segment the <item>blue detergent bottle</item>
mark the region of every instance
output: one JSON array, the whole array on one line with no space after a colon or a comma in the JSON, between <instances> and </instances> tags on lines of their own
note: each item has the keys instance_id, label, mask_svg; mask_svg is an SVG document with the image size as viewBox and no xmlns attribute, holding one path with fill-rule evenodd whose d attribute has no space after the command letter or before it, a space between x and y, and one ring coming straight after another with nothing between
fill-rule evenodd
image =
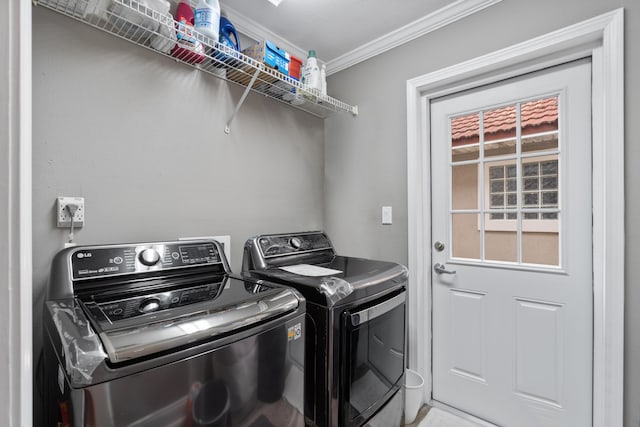
<instances>
[{"instance_id":1,"label":"blue detergent bottle","mask_svg":"<svg viewBox=\"0 0 640 427\"><path fill-rule=\"evenodd\" d=\"M221 16L220 20L219 29L219 43L227 47L236 51L240 51L240 44L238 35L235 28L231 22L225 17ZM216 61L214 59L214 63L219 61L229 63L231 60L230 55L226 55L222 53L218 53L215 57Z\"/></svg>"}]
</instances>

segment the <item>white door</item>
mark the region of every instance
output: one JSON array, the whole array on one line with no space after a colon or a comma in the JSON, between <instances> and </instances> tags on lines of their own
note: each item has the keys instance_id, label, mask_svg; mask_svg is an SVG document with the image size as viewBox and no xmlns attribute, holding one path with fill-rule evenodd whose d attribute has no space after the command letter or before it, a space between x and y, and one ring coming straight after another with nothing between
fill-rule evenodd
<instances>
[{"instance_id":1,"label":"white door","mask_svg":"<svg viewBox=\"0 0 640 427\"><path fill-rule=\"evenodd\" d=\"M592 328L591 111L591 63L583 60L432 101L431 107L432 235L432 322L433 400L504 427L584 427L592 425Z\"/></svg>"}]
</instances>

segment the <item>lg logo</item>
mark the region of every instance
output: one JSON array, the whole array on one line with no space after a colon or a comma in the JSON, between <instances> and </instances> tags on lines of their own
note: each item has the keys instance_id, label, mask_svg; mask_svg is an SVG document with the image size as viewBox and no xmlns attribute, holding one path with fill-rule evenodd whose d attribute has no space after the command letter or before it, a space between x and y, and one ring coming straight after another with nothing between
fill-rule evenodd
<instances>
[{"instance_id":1,"label":"lg logo","mask_svg":"<svg viewBox=\"0 0 640 427\"><path fill-rule=\"evenodd\" d=\"M90 252L80 252L78 253L77 254L77 258L81 259L84 258L88 258L92 257L92 253Z\"/></svg>"}]
</instances>

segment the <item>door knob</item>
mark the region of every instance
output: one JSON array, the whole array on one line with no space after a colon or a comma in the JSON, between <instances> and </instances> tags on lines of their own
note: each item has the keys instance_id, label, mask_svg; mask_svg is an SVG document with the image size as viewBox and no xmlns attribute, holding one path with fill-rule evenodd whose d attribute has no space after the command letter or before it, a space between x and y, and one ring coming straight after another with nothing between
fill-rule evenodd
<instances>
[{"instance_id":1,"label":"door knob","mask_svg":"<svg viewBox=\"0 0 640 427\"><path fill-rule=\"evenodd\" d=\"M448 270L446 269L444 264L439 263L435 263L433 267L434 271L438 274L456 274L456 271L454 270Z\"/></svg>"},{"instance_id":2,"label":"door knob","mask_svg":"<svg viewBox=\"0 0 640 427\"><path fill-rule=\"evenodd\" d=\"M441 252L445 249L445 245L443 242L437 241L434 244L434 249L439 252Z\"/></svg>"}]
</instances>

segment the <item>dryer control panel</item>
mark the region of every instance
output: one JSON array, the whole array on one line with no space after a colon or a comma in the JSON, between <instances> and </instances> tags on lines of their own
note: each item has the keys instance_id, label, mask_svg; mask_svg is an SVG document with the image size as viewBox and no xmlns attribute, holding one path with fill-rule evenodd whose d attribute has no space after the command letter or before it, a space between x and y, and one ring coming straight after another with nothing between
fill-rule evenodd
<instances>
[{"instance_id":1,"label":"dryer control panel","mask_svg":"<svg viewBox=\"0 0 640 427\"><path fill-rule=\"evenodd\" d=\"M282 234L278 235L267 235L259 236L257 240L261 253L264 258L310 252L328 250L333 250L332 245L327 236L321 232L315 232L311 233Z\"/></svg>"}]
</instances>

